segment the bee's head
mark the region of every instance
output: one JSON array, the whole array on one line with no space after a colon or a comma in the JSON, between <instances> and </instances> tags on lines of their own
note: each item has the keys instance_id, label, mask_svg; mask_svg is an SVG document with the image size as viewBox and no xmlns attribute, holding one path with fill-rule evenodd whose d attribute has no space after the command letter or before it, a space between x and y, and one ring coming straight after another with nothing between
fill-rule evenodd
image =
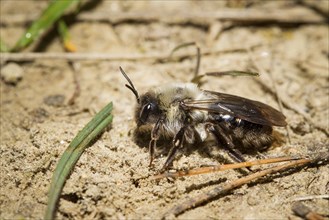
<instances>
[{"instance_id":1,"label":"bee's head","mask_svg":"<svg viewBox=\"0 0 329 220\"><path fill-rule=\"evenodd\" d=\"M159 107L159 103L156 96L157 95L152 92L148 92L143 95L140 97L132 82L120 66L120 70L123 75L126 79L128 81L129 85L128 84L124 85L131 90L134 94L136 96L137 104L136 110L135 113L135 119L138 127L142 125L152 124L157 122L156 121L160 118L161 114L161 111Z\"/></svg>"},{"instance_id":2,"label":"bee's head","mask_svg":"<svg viewBox=\"0 0 329 220\"><path fill-rule=\"evenodd\" d=\"M153 92L148 92L146 93L140 97L140 101L137 106L136 108L135 115L135 119L138 127L139 126L149 124L153 124L157 122L157 121L161 116L161 111L159 107L159 102L156 96Z\"/></svg>"}]
</instances>

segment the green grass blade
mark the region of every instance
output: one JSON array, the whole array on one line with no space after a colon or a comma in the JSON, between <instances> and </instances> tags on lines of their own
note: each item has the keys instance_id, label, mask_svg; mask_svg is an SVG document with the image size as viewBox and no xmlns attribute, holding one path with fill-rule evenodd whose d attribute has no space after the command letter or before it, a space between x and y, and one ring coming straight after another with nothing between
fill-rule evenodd
<instances>
[{"instance_id":1,"label":"green grass blade","mask_svg":"<svg viewBox=\"0 0 329 220\"><path fill-rule=\"evenodd\" d=\"M112 102L105 107L98 113L94 117L78 134L73 140L63 154L61 158L58 163L53 175L52 180L49 191L48 202L47 209L45 215L45 219L53 219L55 212L57 203L59 198L65 182L79 158L84 151L97 137L112 121L113 117L111 113L113 108Z\"/></svg>"},{"instance_id":2,"label":"green grass blade","mask_svg":"<svg viewBox=\"0 0 329 220\"><path fill-rule=\"evenodd\" d=\"M3 40L0 38L0 52L8 52L9 50L9 49Z\"/></svg>"},{"instance_id":3,"label":"green grass blade","mask_svg":"<svg viewBox=\"0 0 329 220\"><path fill-rule=\"evenodd\" d=\"M64 12L72 3L77 2L77 0L53 0L49 5L38 20L34 21L32 24L19 40L16 44L12 50L13 51L19 51L23 49L33 42L39 35L41 32L48 28L52 26L56 20L60 18Z\"/></svg>"},{"instance_id":4,"label":"green grass blade","mask_svg":"<svg viewBox=\"0 0 329 220\"><path fill-rule=\"evenodd\" d=\"M76 50L76 49L75 45L71 42L71 38L69 33L68 28L64 20L62 19L61 18L58 22L57 27L59 33L62 41L63 46L65 50L71 52L75 52Z\"/></svg>"}]
</instances>

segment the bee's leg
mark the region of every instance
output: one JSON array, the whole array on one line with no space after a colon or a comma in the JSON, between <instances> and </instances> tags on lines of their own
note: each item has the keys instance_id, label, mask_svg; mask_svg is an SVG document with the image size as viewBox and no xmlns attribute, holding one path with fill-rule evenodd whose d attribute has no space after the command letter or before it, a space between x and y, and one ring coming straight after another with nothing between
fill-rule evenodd
<instances>
[{"instance_id":1,"label":"bee's leg","mask_svg":"<svg viewBox=\"0 0 329 220\"><path fill-rule=\"evenodd\" d=\"M149 141L149 146L150 160L149 167L151 167L154 159L154 153L156 146L157 139L151 139L150 143Z\"/></svg>"},{"instance_id":2,"label":"bee's leg","mask_svg":"<svg viewBox=\"0 0 329 220\"><path fill-rule=\"evenodd\" d=\"M183 145L184 140L185 132L187 128L187 126L185 126L181 128L175 136L173 140L173 145L169 152L167 159L161 170L162 172L166 170L171 163L175 157L175 156L177 153L178 149L182 147Z\"/></svg>"},{"instance_id":3,"label":"bee's leg","mask_svg":"<svg viewBox=\"0 0 329 220\"><path fill-rule=\"evenodd\" d=\"M246 161L242 155L242 153L236 149L229 135L227 135L225 131L222 127L218 125L209 124L208 123L207 128L213 135L220 146L228 153L231 158L237 162L244 162Z\"/></svg>"},{"instance_id":4,"label":"bee's leg","mask_svg":"<svg viewBox=\"0 0 329 220\"><path fill-rule=\"evenodd\" d=\"M149 166L152 166L152 163L154 159L154 154L156 146L156 143L159 138L160 134L159 136L160 125L161 126L163 122L163 119L159 119L153 128L151 132L151 142L150 140L149 145L150 161Z\"/></svg>"}]
</instances>

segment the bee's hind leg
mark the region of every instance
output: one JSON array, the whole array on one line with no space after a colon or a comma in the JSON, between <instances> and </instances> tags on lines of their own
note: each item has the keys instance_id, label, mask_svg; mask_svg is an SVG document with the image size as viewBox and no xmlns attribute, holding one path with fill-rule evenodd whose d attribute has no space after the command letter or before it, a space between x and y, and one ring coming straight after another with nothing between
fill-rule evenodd
<instances>
[{"instance_id":1,"label":"bee's hind leg","mask_svg":"<svg viewBox=\"0 0 329 220\"><path fill-rule=\"evenodd\" d=\"M224 129L220 126L209 123L207 126L208 131L214 136L218 144L219 145L223 148L234 161L239 162L244 162L246 161L243 156L241 152L239 150L235 149L235 147L229 135L227 135Z\"/></svg>"}]
</instances>

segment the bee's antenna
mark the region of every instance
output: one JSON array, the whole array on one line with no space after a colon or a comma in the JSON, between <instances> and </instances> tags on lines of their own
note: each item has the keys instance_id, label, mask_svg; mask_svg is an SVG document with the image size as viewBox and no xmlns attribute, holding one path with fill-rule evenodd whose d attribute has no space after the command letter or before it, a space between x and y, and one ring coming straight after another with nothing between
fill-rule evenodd
<instances>
[{"instance_id":1,"label":"bee's antenna","mask_svg":"<svg viewBox=\"0 0 329 220\"><path fill-rule=\"evenodd\" d=\"M133 92L136 97L138 103L140 103L140 99L139 95L132 82L125 72L124 71L121 66L119 68L122 74L126 79L130 85L126 84L124 85Z\"/></svg>"}]
</instances>

